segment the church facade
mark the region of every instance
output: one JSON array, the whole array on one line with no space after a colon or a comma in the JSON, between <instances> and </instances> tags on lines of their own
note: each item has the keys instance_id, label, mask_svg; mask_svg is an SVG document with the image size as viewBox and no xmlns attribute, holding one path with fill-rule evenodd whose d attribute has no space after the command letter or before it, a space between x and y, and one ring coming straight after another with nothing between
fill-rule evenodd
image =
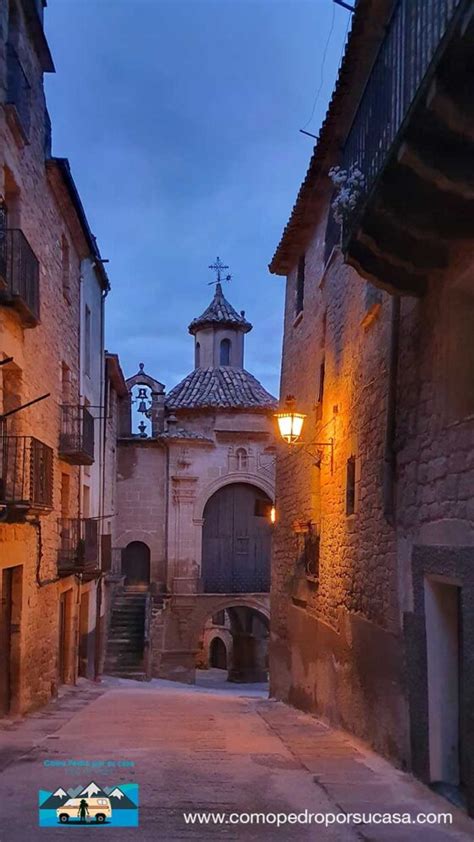
<instances>
[{"instance_id":1,"label":"church facade","mask_svg":"<svg viewBox=\"0 0 474 842\"><path fill-rule=\"evenodd\" d=\"M224 297L219 273L214 297L205 311L188 326L194 341L195 368L177 385L167 393L163 384L146 373L142 364L137 374L127 380L128 397L122 401L117 449L117 529L114 556L118 585L111 617L106 670L125 675L162 677L193 682L196 664L227 667L229 680L257 681L266 678L269 625L270 564L275 464L274 415L276 400L244 367L244 338L252 328L243 311L238 313ZM138 408L144 419L138 434L132 431L132 414Z\"/></svg>"}]
</instances>

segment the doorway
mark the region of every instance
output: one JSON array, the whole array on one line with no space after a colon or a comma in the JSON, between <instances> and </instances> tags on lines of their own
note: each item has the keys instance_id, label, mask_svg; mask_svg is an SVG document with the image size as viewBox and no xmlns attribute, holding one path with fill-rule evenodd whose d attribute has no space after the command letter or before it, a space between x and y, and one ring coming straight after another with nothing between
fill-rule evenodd
<instances>
[{"instance_id":1,"label":"doorway","mask_svg":"<svg viewBox=\"0 0 474 842\"><path fill-rule=\"evenodd\" d=\"M87 678L91 677L88 666L89 632L89 592L81 593L79 620L79 638L78 661L78 675Z\"/></svg>"},{"instance_id":2,"label":"doorway","mask_svg":"<svg viewBox=\"0 0 474 842\"><path fill-rule=\"evenodd\" d=\"M20 676L20 649L21 627L22 591L22 579L23 569L21 565L4 569L1 573L0 633L2 644L0 648L0 716L17 712L19 708Z\"/></svg>"},{"instance_id":3,"label":"doorway","mask_svg":"<svg viewBox=\"0 0 474 842\"><path fill-rule=\"evenodd\" d=\"M209 666L216 669L227 670L227 652L226 647L221 638L215 637L211 642L209 652Z\"/></svg>"},{"instance_id":4,"label":"doorway","mask_svg":"<svg viewBox=\"0 0 474 842\"><path fill-rule=\"evenodd\" d=\"M72 589L61 593L59 603L59 662L58 666L59 678L59 682L63 684L71 681L73 677L70 674L71 633Z\"/></svg>"},{"instance_id":5,"label":"doorway","mask_svg":"<svg viewBox=\"0 0 474 842\"><path fill-rule=\"evenodd\" d=\"M460 788L462 781L460 754L460 720L461 700L460 696L462 652L461 615L460 605L461 587L444 580L429 577L425 579L425 606L428 684L429 760L430 781L438 789Z\"/></svg>"},{"instance_id":6,"label":"doorway","mask_svg":"<svg viewBox=\"0 0 474 842\"><path fill-rule=\"evenodd\" d=\"M122 573L125 577L125 585L148 585L150 581L150 548L143 542L139 541L135 541L128 544L126 548L122 551Z\"/></svg>"}]
</instances>

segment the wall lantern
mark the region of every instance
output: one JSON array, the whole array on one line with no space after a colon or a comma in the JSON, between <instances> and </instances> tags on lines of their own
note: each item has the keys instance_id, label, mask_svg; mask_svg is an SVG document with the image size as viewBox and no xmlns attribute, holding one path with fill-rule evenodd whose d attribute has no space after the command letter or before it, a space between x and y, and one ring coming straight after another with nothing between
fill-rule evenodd
<instances>
[{"instance_id":1,"label":"wall lantern","mask_svg":"<svg viewBox=\"0 0 474 842\"><path fill-rule=\"evenodd\" d=\"M301 435L306 414L296 412L296 402L294 396L288 394L282 412L275 413L281 437L286 443L292 446L300 446L306 452L315 459L315 463L319 466L322 461L322 448L326 447L330 448L330 460L331 473L333 472L334 458L334 439L331 438L327 441L322 442L314 441L305 442L301 441ZM311 450L312 446L317 448L316 453Z\"/></svg>"},{"instance_id":2,"label":"wall lantern","mask_svg":"<svg viewBox=\"0 0 474 842\"><path fill-rule=\"evenodd\" d=\"M300 439L304 421L306 415L295 411L296 405L295 399L292 395L288 395L286 399L283 411L275 414L278 424L281 437L289 444L294 444Z\"/></svg>"},{"instance_id":3,"label":"wall lantern","mask_svg":"<svg viewBox=\"0 0 474 842\"><path fill-rule=\"evenodd\" d=\"M270 522L273 526L276 522L276 507L273 505L270 510Z\"/></svg>"}]
</instances>

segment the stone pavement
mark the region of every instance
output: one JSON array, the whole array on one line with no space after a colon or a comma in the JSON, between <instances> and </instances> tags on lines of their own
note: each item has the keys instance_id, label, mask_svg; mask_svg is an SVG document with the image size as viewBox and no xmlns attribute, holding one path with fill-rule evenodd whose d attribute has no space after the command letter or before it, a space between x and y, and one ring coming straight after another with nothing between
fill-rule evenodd
<instances>
[{"instance_id":1,"label":"stone pavement","mask_svg":"<svg viewBox=\"0 0 474 842\"><path fill-rule=\"evenodd\" d=\"M22 721L0 725L0 842L52 839L58 833L79 833L95 839L99 826L84 826L78 830L37 827L37 790L88 784L92 778L104 786L132 781L140 785L140 828L99 830L115 840L259 840L382 840L472 840L474 824L455 808L347 737L309 716L266 698L265 687L213 683L213 675L199 678L199 687L189 687L156 680L146 683L107 678L99 686L85 682L39 712ZM191 810L272 813L322 813L374 811L452 813L455 822L449 828L437 826L351 826L292 825L186 826L182 812ZM66 760L127 760L136 763L132 769L66 771L45 765L43 761Z\"/></svg>"}]
</instances>

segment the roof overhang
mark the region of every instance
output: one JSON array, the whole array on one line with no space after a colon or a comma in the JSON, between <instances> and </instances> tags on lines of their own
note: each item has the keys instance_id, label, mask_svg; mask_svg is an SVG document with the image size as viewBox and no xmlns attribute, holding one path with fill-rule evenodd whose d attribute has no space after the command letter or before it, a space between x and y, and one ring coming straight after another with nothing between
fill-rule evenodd
<instances>
[{"instance_id":1,"label":"roof overhang","mask_svg":"<svg viewBox=\"0 0 474 842\"><path fill-rule=\"evenodd\" d=\"M46 172L49 182L59 206L66 218L70 218L70 211L73 210L73 223L71 233L79 247L79 251L82 258L93 257L95 264L95 269L102 289L107 293L110 289L110 283L94 236L91 231L81 199L71 172L68 158L51 157L46 160Z\"/></svg>"},{"instance_id":2,"label":"roof overhang","mask_svg":"<svg viewBox=\"0 0 474 842\"><path fill-rule=\"evenodd\" d=\"M328 175L329 168L339 163L345 139L351 127L357 108L379 48L385 34L385 28L396 0L357 0L343 60L325 118L319 133L304 181L301 186L289 220L285 228L269 267L271 274L286 275L293 269L309 242L321 212L327 206L328 197L332 194L333 187Z\"/></svg>"}]
</instances>

